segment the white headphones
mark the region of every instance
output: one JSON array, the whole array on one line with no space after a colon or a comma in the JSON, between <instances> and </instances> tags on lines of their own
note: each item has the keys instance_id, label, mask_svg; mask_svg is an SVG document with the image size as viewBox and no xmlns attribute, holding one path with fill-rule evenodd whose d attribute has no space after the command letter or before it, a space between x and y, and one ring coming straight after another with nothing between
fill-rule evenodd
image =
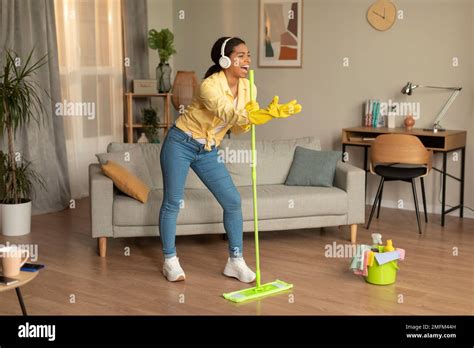
<instances>
[{"instance_id":1,"label":"white headphones","mask_svg":"<svg viewBox=\"0 0 474 348\"><path fill-rule=\"evenodd\" d=\"M230 67L232 63L230 58L226 56L225 55L225 47L228 41L232 39L232 36L224 41L221 47L221 56L219 60L219 65L224 69L226 69Z\"/></svg>"}]
</instances>

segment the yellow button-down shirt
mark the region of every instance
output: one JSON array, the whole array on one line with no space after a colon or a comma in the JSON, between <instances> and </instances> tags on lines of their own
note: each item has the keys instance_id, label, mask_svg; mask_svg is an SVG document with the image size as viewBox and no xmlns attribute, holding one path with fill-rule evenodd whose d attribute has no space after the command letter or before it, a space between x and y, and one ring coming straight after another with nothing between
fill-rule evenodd
<instances>
[{"instance_id":1,"label":"yellow button-down shirt","mask_svg":"<svg viewBox=\"0 0 474 348\"><path fill-rule=\"evenodd\" d=\"M251 125L248 118L245 106L250 100L250 83L248 79L240 77L238 85L237 107L234 106L234 97L228 84L227 79L223 71L220 71L205 79L201 84L198 92L194 97L191 103L176 120L176 126L186 132L191 132L193 138L202 138L206 139L205 150L210 151L213 140L218 147L229 128L233 134L241 134L250 130ZM215 134L214 129L220 125L226 125ZM253 92L256 99L257 91L255 85L254 86Z\"/></svg>"}]
</instances>

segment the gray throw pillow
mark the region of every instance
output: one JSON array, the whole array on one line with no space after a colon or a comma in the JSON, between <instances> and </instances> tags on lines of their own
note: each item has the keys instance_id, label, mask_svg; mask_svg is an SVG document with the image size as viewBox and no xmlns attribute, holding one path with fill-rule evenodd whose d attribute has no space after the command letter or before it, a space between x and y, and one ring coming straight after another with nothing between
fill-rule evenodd
<instances>
[{"instance_id":1,"label":"gray throw pillow","mask_svg":"<svg viewBox=\"0 0 474 348\"><path fill-rule=\"evenodd\" d=\"M285 185L294 186L315 186L332 187L337 163L342 158L342 153L337 151L320 151L312 150L297 146L295 150L293 160Z\"/></svg>"},{"instance_id":2,"label":"gray throw pillow","mask_svg":"<svg viewBox=\"0 0 474 348\"><path fill-rule=\"evenodd\" d=\"M152 181L151 177L149 173L148 167L143 155L142 151L139 146L135 146L125 151L113 152L98 154L96 156L101 164L106 164L110 160L115 162L124 167L141 180L149 187L152 187Z\"/></svg>"}]
</instances>

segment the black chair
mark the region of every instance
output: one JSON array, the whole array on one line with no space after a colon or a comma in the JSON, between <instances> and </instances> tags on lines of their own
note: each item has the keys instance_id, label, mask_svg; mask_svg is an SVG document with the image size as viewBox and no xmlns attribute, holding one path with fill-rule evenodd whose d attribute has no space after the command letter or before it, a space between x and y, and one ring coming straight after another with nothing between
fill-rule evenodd
<instances>
[{"instance_id":1,"label":"black chair","mask_svg":"<svg viewBox=\"0 0 474 348\"><path fill-rule=\"evenodd\" d=\"M426 149L420 140L416 136L401 134L385 134L377 137L374 142L371 148L370 169L370 173L382 176L372 208L367 227L368 230L377 207L377 219L379 217L383 191L385 181L400 181L411 182L414 199L417 221L420 235L422 232L419 214L418 202L415 179L419 177L421 182L422 197L425 220L426 224L428 220L426 209L426 200L423 177L427 175L431 169L432 165L432 151Z\"/></svg>"}]
</instances>

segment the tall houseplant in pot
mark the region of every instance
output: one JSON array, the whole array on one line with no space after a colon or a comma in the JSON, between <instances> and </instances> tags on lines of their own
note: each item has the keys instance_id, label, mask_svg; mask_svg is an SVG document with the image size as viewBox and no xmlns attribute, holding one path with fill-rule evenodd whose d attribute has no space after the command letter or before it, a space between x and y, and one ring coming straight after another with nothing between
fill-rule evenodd
<instances>
[{"instance_id":1,"label":"tall houseplant in pot","mask_svg":"<svg viewBox=\"0 0 474 348\"><path fill-rule=\"evenodd\" d=\"M157 88L159 93L168 93L171 88L171 68L168 62L171 56L176 53L174 46L174 35L169 29L165 28L158 32L154 29L149 30L148 43L150 48L158 51L160 62L156 70Z\"/></svg>"},{"instance_id":2,"label":"tall houseplant in pot","mask_svg":"<svg viewBox=\"0 0 474 348\"><path fill-rule=\"evenodd\" d=\"M17 130L28 125L32 119L38 123L43 117L45 110L40 98L40 90L44 91L32 77L47 61L47 55L43 56L37 62L32 62L33 49L24 62L10 51L6 50L2 69L0 73L0 137L7 137L8 153L0 152L0 211L2 218L2 234L9 236L16 236L30 233L31 219L31 203L34 193L33 183L36 182L45 189L43 178L31 168L31 162L25 159L22 154L15 151L14 137Z\"/></svg>"}]
</instances>

